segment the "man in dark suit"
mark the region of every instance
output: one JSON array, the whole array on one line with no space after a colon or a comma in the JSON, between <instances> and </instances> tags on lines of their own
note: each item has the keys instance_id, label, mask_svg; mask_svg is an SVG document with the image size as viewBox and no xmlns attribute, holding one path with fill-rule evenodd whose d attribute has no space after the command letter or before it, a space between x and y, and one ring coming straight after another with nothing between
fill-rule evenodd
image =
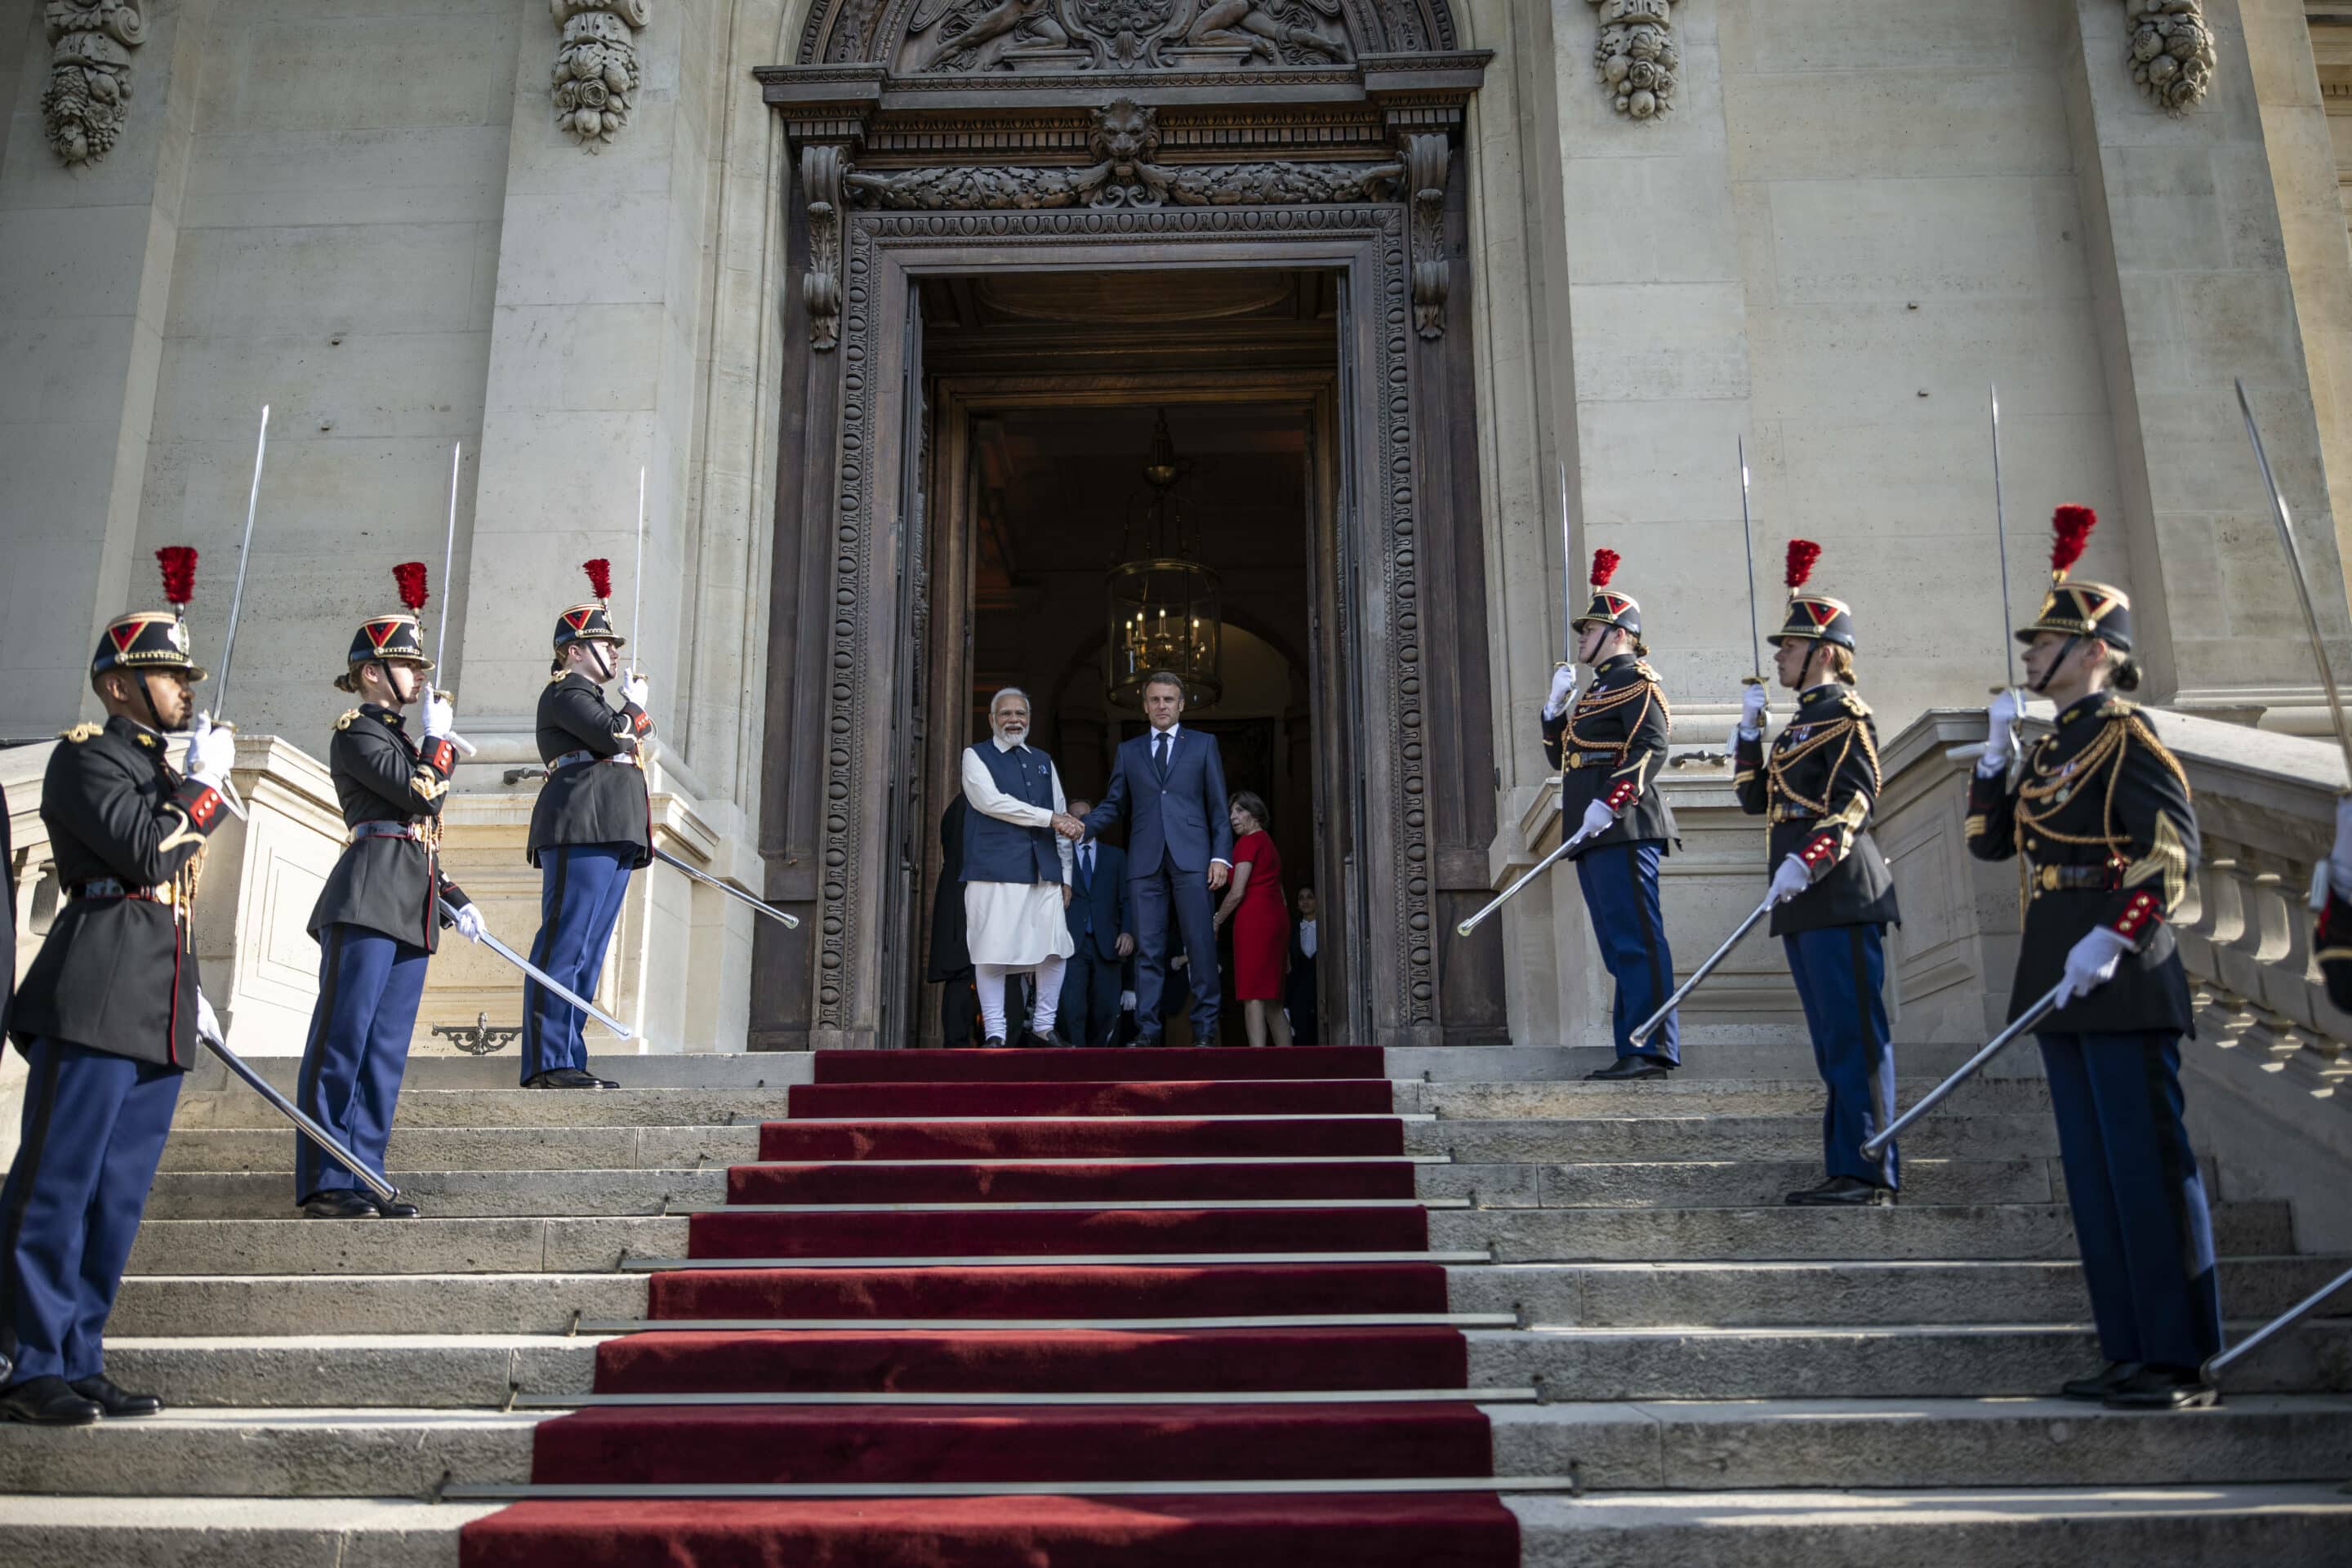
<instances>
[{"instance_id":1,"label":"man in dark suit","mask_svg":"<svg viewBox=\"0 0 2352 1568\"><path fill-rule=\"evenodd\" d=\"M1125 959L1135 951L1135 940L1131 932L1125 852L1090 837L1076 845L1074 899L1064 913L1076 951L1069 963L1060 1000L1059 1030L1064 1039L1076 1046L1098 1047L1115 1045ZM1085 818L1094 803L1076 798L1069 802L1069 816Z\"/></svg>"},{"instance_id":2,"label":"man in dark suit","mask_svg":"<svg viewBox=\"0 0 2352 1568\"><path fill-rule=\"evenodd\" d=\"M980 1013L974 969L970 958L961 878L963 867L962 839L967 803L960 789L950 799L941 817L940 831L942 857L940 879L935 890L926 979L942 984L941 1009L943 1045L950 1049L970 1047Z\"/></svg>"},{"instance_id":3,"label":"man in dark suit","mask_svg":"<svg viewBox=\"0 0 2352 1568\"><path fill-rule=\"evenodd\" d=\"M1097 836L1124 819L1129 823L1128 870L1132 925L1139 950L1137 989L1139 1046L1160 1044L1160 999L1166 977L1171 910L1187 957L1195 1044L1213 1045L1222 994L1211 893L1223 889L1230 875L1234 840L1220 751L1213 737L1181 727L1184 686L1178 676L1160 671L1149 679L1142 697L1149 731L1120 744L1104 801L1082 821L1066 817L1061 829L1074 837Z\"/></svg>"}]
</instances>

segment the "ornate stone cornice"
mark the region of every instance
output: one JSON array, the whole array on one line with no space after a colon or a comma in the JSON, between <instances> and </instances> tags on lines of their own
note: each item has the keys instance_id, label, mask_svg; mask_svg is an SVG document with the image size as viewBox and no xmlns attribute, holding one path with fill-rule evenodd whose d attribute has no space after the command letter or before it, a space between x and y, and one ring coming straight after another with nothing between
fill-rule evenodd
<instances>
[{"instance_id":1,"label":"ornate stone cornice","mask_svg":"<svg viewBox=\"0 0 2352 1568\"><path fill-rule=\"evenodd\" d=\"M56 154L69 166L84 165L103 156L118 138L131 92L130 52L144 40L144 21L140 0L46 0L44 26L52 49L49 80L42 99L45 132Z\"/></svg>"}]
</instances>

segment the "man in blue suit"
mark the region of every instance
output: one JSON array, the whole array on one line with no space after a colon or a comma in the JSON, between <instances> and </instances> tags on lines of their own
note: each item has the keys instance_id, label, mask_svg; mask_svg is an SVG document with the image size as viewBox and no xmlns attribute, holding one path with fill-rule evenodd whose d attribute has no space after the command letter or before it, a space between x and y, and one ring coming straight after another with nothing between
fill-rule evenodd
<instances>
[{"instance_id":1,"label":"man in blue suit","mask_svg":"<svg viewBox=\"0 0 2352 1568\"><path fill-rule=\"evenodd\" d=\"M1104 801L1080 822L1066 818L1063 831L1096 837L1125 817L1129 823L1128 875L1131 922L1139 951L1137 986L1139 1047L1160 1044L1160 1000L1168 967L1171 912L1181 933L1193 1003L1192 1013L1195 1043L1213 1045L1222 996L1211 893L1223 889L1230 875L1234 842L1220 752L1213 737L1181 727L1184 686L1178 676L1160 671L1148 679L1142 700L1150 730L1120 745Z\"/></svg>"},{"instance_id":2,"label":"man in blue suit","mask_svg":"<svg viewBox=\"0 0 2352 1568\"><path fill-rule=\"evenodd\" d=\"M1114 1046L1125 959L1135 951L1135 940L1130 931L1126 855L1121 848L1087 837L1076 845L1073 900L1064 912L1076 951L1068 964L1061 997L1059 1032L1064 1039L1079 1047ZM1075 798L1068 803L1069 816L1083 818L1092 809L1092 802Z\"/></svg>"}]
</instances>

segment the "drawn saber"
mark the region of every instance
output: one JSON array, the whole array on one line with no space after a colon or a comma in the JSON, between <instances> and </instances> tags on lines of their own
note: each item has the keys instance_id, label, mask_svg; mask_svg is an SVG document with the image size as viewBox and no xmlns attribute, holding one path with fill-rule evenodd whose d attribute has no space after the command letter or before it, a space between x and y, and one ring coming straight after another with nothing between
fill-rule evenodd
<instances>
[{"instance_id":1,"label":"drawn saber","mask_svg":"<svg viewBox=\"0 0 2352 1568\"><path fill-rule=\"evenodd\" d=\"M798 918L688 863L677 856L656 847L652 851L655 859L681 872L692 879L714 889L792 929L796 929L801 922Z\"/></svg>"},{"instance_id":2,"label":"drawn saber","mask_svg":"<svg viewBox=\"0 0 2352 1568\"><path fill-rule=\"evenodd\" d=\"M1549 868L1580 846L1589 835L1588 830L1580 828L1476 912L1457 925L1457 934L1466 936L1524 889L1540 878Z\"/></svg>"},{"instance_id":3,"label":"drawn saber","mask_svg":"<svg viewBox=\"0 0 2352 1568\"><path fill-rule=\"evenodd\" d=\"M635 564L633 577L633 607L630 632L633 647L641 647L643 634L642 611L642 569L645 541L645 509L646 469L641 464L637 511L637 525ZM630 668L631 679L636 679L639 667L637 655L634 651Z\"/></svg>"},{"instance_id":4,"label":"drawn saber","mask_svg":"<svg viewBox=\"0 0 2352 1568\"><path fill-rule=\"evenodd\" d=\"M234 729L218 716L225 712L226 692L232 666L257 507L258 488L263 471L270 409L266 403L262 409L247 509L220 666L213 695L213 722L219 727ZM232 784L225 778L221 793L224 803L239 821L247 820L247 813Z\"/></svg>"},{"instance_id":5,"label":"drawn saber","mask_svg":"<svg viewBox=\"0 0 2352 1568\"><path fill-rule=\"evenodd\" d=\"M2016 651L2006 547L2005 508L2001 467L2000 416L1997 384L1989 391L1997 544L2000 575L2000 600L2004 631L2004 647L2008 685L2011 689L2017 686Z\"/></svg>"},{"instance_id":6,"label":"drawn saber","mask_svg":"<svg viewBox=\"0 0 2352 1568\"><path fill-rule=\"evenodd\" d=\"M2348 783L2352 783L2352 729L2348 729L2344 708L2321 635L2304 561L2293 531L2287 503L2274 478L2242 380L2235 381L2236 393L2287 559L2339 744L2343 752Z\"/></svg>"},{"instance_id":7,"label":"drawn saber","mask_svg":"<svg viewBox=\"0 0 2352 1568\"><path fill-rule=\"evenodd\" d=\"M1673 993L1654 1014L1631 1033L1630 1043L1637 1048L1647 1044L1652 1036L1689 995L1717 968L1752 929L1768 916L1774 906L1771 899L1768 897L1742 921L1727 940Z\"/></svg>"},{"instance_id":8,"label":"drawn saber","mask_svg":"<svg viewBox=\"0 0 2352 1568\"><path fill-rule=\"evenodd\" d=\"M453 444L452 475L445 548L445 565L441 579L444 605L436 635L436 645L434 667L436 672L445 668L446 643L454 559L454 542L458 501L462 441ZM463 736L453 732L447 738L463 755L472 757L478 749ZM443 688L439 693L446 698L451 694Z\"/></svg>"},{"instance_id":9,"label":"drawn saber","mask_svg":"<svg viewBox=\"0 0 2352 1568\"><path fill-rule=\"evenodd\" d=\"M1878 1133L1860 1145L1865 1158L1875 1161L1902 1131L1937 1105L2005 1049L2056 1011L2064 984L2062 980L1958 1069Z\"/></svg>"},{"instance_id":10,"label":"drawn saber","mask_svg":"<svg viewBox=\"0 0 2352 1568\"><path fill-rule=\"evenodd\" d=\"M1748 564L1747 585L1750 614L1752 674L1742 681L1744 686L1762 686L1760 647L1750 512L1750 476L1744 452L1744 436L1737 439L1740 479L1743 532Z\"/></svg>"},{"instance_id":11,"label":"drawn saber","mask_svg":"<svg viewBox=\"0 0 2352 1568\"><path fill-rule=\"evenodd\" d=\"M1560 521L1563 554L1563 661L1572 665L1575 659L1577 635L1575 624L1577 615L1576 553L1572 546L1565 465L1562 459L1559 464Z\"/></svg>"},{"instance_id":12,"label":"drawn saber","mask_svg":"<svg viewBox=\"0 0 2352 1568\"><path fill-rule=\"evenodd\" d=\"M2208 1360L2200 1369L2200 1379L2210 1384L2229 1365L2309 1314L2334 1294L2352 1285L2352 1269L2348 1269L2228 1350Z\"/></svg>"},{"instance_id":13,"label":"drawn saber","mask_svg":"<svg viewBox=\"0 0 2352 1568\"><path fill-rule=\"evenodd\" d=\"M244 1082L289 1121L321 1151L350 1172L379 1200L388 1204L399 1198L399 1190L285 1096L219 1039L199 1034L200 1041Z\"/></svg>"},{"instance_id":14,"label":"drawn saber","mask_svg":"<svg viewBox=\"0 0 2352 1568\"><path fill-rule=\"evenodd\" d=\"M550 976L485 929L481 938L481 942L541 985L601 1024L621 1039L635 1038L635 1033L630 1027ZM457 911L445 898L436 900L443 916L455 922Z\"/></svg>"}]
</instances>

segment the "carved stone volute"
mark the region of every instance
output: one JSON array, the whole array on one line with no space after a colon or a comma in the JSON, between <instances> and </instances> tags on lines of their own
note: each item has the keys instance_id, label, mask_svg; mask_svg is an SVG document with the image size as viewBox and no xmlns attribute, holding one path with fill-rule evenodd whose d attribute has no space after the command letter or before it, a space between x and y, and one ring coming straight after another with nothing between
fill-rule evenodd
<instances>
[{"instance_id":1,"label":"carved stone volute","mask_svg":"<svg viewBox=\"0 0 2352 1568\"><path fill-rule=\"evenodd\" d=\"M1444 246L1444 215L1450 153L1449 139L1444 133L1422 133L1405 138L1407 180L1412 205L1412 288L1417 331L1423 339L1434 339L1444 334L1445 307L1450 286L1450 269Z\"/></svg>"},{"instance_id":2,"label":"carved stone volute","mask_svg":"<svg viewBox=\"0 0 2352 1568\"><path fill-rule=\"evenodd\" d=\"M70 167L89 163L103 156L118 138L131 93L130 51L144 40L144 22L139 0L46 0L44 27L52 49L49 80L41 100L46 135L57 155Z\"/></svg>"},{"instance_id":3,"label":"carved stone volute","mask_svg":"<svg viewBox=\"0 0 2352 1568\"><path fill-rule=\"evenodd\" d=\"M806 209L810 243L810 262L803 277L803 302L810 319L812 346L828 352L837 344L843 293L841 276L841 234L844 178L849 168L846 150L836 143L805 145L801 151L801 181Z\"/></svg>"}]
</instances>

